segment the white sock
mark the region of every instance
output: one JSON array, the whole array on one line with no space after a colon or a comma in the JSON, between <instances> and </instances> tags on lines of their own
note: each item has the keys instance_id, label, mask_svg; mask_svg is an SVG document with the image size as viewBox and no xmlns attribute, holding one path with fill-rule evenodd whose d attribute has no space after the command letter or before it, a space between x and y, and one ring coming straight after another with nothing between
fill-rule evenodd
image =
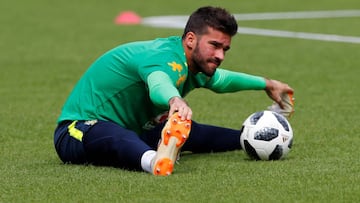
<instances>
[{"instance_id":1,"label":"white sock","mask_svg":"<svg viewBox=\"0 0 360 203\"><path fill-rule=\"evenodd\" d=\"M141 166L143 170L147 172L152 173L151 163L153 159L156 155L156 151L152 150L150 150L146 151L142 156L141 161Z\"/></svg>"}]
</instances>

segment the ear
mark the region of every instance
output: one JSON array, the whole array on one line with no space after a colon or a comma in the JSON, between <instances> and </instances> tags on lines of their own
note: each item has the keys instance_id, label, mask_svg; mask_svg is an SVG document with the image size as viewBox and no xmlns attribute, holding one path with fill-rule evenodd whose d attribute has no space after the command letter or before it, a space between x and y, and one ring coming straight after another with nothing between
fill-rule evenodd
<instances>
[{"instance_id":1,"label":"ear","mask_svg":"<svg viewBox=\"0 0 360 203\"><path fill-rule=\"evenodd\" d=\"M190 32L188 32L185 37L185 42L186 46L190 49L192 49L196 46L196 42L197 38L195 34L196 33Z\"/></svg>"}]
</instances>

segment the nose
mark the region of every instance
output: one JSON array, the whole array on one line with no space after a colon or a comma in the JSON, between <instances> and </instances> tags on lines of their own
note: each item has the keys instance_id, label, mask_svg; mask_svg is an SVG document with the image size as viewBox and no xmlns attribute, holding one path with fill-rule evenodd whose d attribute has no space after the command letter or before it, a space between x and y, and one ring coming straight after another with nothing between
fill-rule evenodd
<instances>
[{"instance_id":1,"label":"nose","mask_svg":"<svg viewBox=\"0 0 360 203\"><path fill-rule=\"evenodd\" d=\"M218 59L221 63L224 59L225 53L223 49L217 49L215 53L215 57L217 58L217 61Z\"/></svg>"}]
</instances>

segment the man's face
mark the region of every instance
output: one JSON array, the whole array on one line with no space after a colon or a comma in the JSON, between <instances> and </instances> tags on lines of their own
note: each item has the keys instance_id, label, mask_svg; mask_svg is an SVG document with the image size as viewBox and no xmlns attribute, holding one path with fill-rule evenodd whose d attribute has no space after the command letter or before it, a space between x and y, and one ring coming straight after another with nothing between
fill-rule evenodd
<instances>
[{"instance_id":1,"label":"man's face","mask_svg":"<svg viewBox=\"0 0 360 203\"><path fill-rule=\"evenodd\" d=\"M196 72L201 72L208 76L213 76L217 68L221 63L224 59L226 51L230 49L231 37L228 35L212 28L207 29L209 32L201 36L197 37L196 45L193 50L191 57L194 67L191 69L198 71Z\"/></svg>"}]
</instances>

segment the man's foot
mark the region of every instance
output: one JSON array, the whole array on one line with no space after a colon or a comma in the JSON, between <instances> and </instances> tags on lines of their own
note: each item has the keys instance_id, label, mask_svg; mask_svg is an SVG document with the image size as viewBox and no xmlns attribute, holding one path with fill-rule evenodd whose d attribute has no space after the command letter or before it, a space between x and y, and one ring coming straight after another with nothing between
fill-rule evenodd
<instances>
[{"instance_id":1,"label":"man's foot","mask_svg":"<svg viewBox=\"0 0 360 203\"><path fill-rule=\"evenodd\" d=\"M172 174L175 162L178 154L181 148L186 141L188 139L191 127L191 120L186 120L182 121L178 114L179 113L174 113L168 120L163 129L161 135L161 140L159 145L157 151L152 168L154 175L164 176Z\"/></svg>"}]
</instances>

